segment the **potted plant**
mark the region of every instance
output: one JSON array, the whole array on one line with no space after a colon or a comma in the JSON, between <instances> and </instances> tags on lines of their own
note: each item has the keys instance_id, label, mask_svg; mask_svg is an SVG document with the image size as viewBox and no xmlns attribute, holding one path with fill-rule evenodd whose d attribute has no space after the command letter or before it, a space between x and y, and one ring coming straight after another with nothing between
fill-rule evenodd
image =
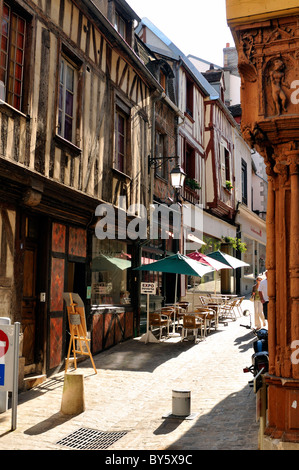
<instances>
[{"instance_id":1,"label":"potted plant","mask_svg":"<svg viewBox=\"0 0 299 470\"><path fill-rule=\"evenodd\" d=\"M201 189L200 185L198 183L195 179L191 178L186 178L185 183L186 186L193 190Z\"/></svg>"},{"instance_id":2,"label":"potted plant","mask_svg":"<svg viewBox=\"0 0 299 470\"><path fill-rule=\"evenodd\" d=\"M226 183L226 189L230 191L233 190L233 186L231 181L227 180Z\"/></svg>"}]
</instances>

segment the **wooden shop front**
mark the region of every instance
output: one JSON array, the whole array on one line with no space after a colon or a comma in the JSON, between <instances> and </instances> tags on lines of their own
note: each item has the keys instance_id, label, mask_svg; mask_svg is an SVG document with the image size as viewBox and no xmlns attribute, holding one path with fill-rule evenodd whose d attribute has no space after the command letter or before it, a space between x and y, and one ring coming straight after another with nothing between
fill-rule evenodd
<instances>
[{"instance_id":1,"label":"wooden shop front","mask_svg":"<svg viewBox=\"0 0 299 470\"><path fill-rule=\"evenodd\" d=\"M104 239L106 240L100 240L93 236L92 241L91 276L91 304L89 325L90 323L91 343L92 353L96 354L134 336L134 316L131 301L131 286L132 282L131 271L131 249L130 245L123 241Z\"/></svg>"}]
</instances>

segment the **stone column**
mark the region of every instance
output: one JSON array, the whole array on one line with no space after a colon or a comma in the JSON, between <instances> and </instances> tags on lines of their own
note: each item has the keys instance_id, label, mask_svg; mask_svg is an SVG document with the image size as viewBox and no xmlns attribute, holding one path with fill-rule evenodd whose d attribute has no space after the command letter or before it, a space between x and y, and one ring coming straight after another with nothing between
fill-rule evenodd
<instances>
[{"instance_id":1,"label":"stone column","mask_svg":"<svg viewBox=\"0 0 299 470\"><path fill-rule=\"evenodd\" d=\"M268 388L268 421L262 445L264 449L299 449L299 363L299 352L295 354L299 347L299 98L299 8L293 0L286 0L280 4L275 0L262 0L258 2L226 0L228 24L231 28L238 52L241 81L242 133L247 143L264 157L269 181L267 219L267 258L269 303L268 312L269 338L269 372L266 377Z\"/></svg>"}]
</instances>

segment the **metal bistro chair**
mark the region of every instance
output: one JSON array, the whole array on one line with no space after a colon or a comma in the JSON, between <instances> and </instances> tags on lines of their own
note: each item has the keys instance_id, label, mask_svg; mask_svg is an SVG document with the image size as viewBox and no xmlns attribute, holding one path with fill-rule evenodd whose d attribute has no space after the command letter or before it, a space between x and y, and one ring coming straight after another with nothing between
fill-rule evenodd
<instances>
[{"instance_id":1,"label":"metal bistro chair","mask_svg":"<svg viewBox=\"0 0 299 470\"><path fill-rule=\"evenodd\" d=\"M206 332L210 333L211 326L212 327L214 327L216 331L218 323L217 312L217 311L211 308L205 307L196 307L195 309L195 313L198 317L203 319L204 320L205 330L205 335L206 337Z\"/></svg>"},{"instance_id":2,"label":"metal bistro chair","mask_svg":"<svg viewBox=\"0 0 299 470\"><path fill-rule=\"evenodd\" d=\"M186 301L180 301L182 302L178 302L178 306L183 309L184 312L187 312L188 310L188 306L189 308L190 303Z\"/></svg>"},{"instance_id":3,"label":"metal bistro chair","mask_svg":"<svg viewBox=\"0 0 299 470\"><path fill-rule=\"evenodd\" d=\"M208 305L211 301L211 295L201 295L200 294L199 299L201 306L205 307L209 306Z\"/></svg>"},{"instance_id":4,"label":"metal bistro chair","mask_svg":"<svg viewBox=\"0 0 299 470\"><path fill-rule=\"evenodd\" d=\"M175 313L174 317L175 317L177 323L177 327L183 325L180 322L183 318L186 313L186 308L181 306L182 305L177 304L173 309L173 310Z\"/></svg>"},{"instance_id":5,"label":"metal bistro chair","mask_svg":"<svg viewBox=\"0 0 299 470\"><path fill-rule=\"evenodd\" d=\"M169 335L169 326L171 322L171 320L168 316L161 313L149 313L149 325L152 332L154 326L155 327L159 327L160 332L159 336L159 340L161 340L163 328L167 327L167 338Z\"/></svg>"},{"instance_id":6,"label":"metal bistro chair","mask_svg":"<svg viewBox=\"0 0 299 470\"><path fill-rule=\"evenodd\" d=\"M243 300L244 302L245 297L244 295L244 297L240 297L235 300L237 300L236 307L240 317L242 317L242 307L241 307Z\"/></svg>"},{"instance_id":7,"label":"metal bistro chair","mask_svg":"<svg viewBox=\"0 0 299 470\"><path fill-rule=\"evenodd\" d=\"M230 318L234 321L236 321L236 314L234 309L237 307L238 299L234 299L229 301L224 305L221 306L221 313L222 317L226 318Z\"/></svg>"},{"instance_id":8,"label":"metal bistro chair","mask_svg":"<svg viewBox=\"0 0 299 470\"><path fill-rule=\"evenodd\" d=\"M203 337L203 334L204 324L202 319L193 314L193 315L189 314L185 314L183 318L182 339L181 338L182 342L185 338L187 338L188 333L188 329L193 331L194 339L195 344L196 342L199 328L201 331L201 337Z\"/></svg>"}]
</instances>

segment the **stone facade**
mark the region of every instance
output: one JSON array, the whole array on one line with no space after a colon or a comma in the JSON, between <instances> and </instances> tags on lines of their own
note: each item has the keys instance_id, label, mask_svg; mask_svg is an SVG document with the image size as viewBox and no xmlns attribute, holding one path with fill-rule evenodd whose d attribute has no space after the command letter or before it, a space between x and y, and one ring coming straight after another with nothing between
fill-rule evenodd
<instances>
[{"instance_id":1,"label":"stone facade","mask_svg":"<svg viewBox=\"0 0 299 470\"><path fill-rule=\"evenodd\" d=\"M287 448L289 443L299 443L299 368L298 361L294 357L294 346L299 337L299 259L298 255L299 237L299 198L299 111L296 93L299 64L299 50L298 19L295 15L291 16L288 7L295 9L296 5L291 1L283 3L272 1L252 5L244 0L237 6L228 0L227 5L228 21L235 39L239 58L239 69L242 81L241 89L242 119L241 127L245 140L264 157L269 182L268 193L267 226L267 255L269 310L269 373L266 379L268 387L268 421L265 433L265 446L272 447L274 441L280 442L279 448Z\"/></svg>"}]
</instances>

